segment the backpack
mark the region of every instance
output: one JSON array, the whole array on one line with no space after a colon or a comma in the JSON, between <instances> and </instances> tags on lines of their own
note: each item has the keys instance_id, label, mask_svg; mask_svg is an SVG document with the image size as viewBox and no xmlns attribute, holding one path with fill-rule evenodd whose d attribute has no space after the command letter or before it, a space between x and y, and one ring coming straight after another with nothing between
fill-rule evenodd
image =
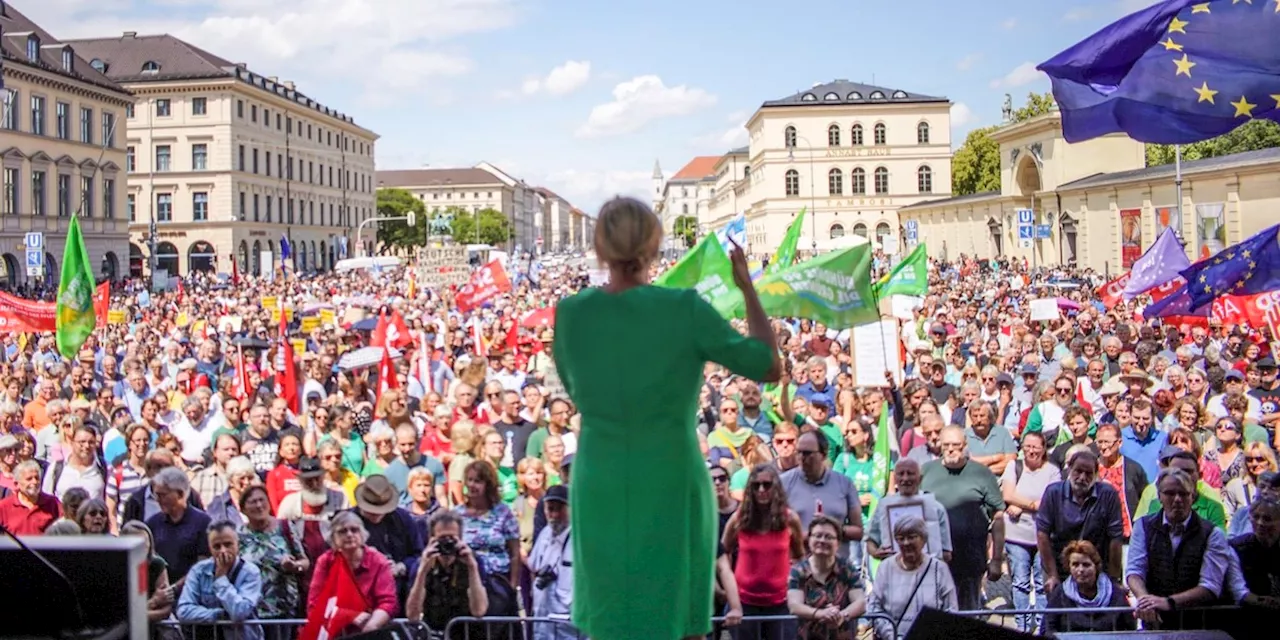
<instances>
[{"instance_id":1,"label":"backpack","mask_svg":"<svg viewBox=\"0 0 1280 640\"><path fill-rule=\"evenodd\" d=\"M1024 466L1024 461L1020 459L1014 461L1015 479L1015 484L1019 483L1023 474Z\"/></svg>"},{"instance_id":2,"label":"backpack","mask_svg":"<svg viewBox=\"0 0 1280 640\"><path fill-rule=\"evenodd\" d=\"M65 458L56 462L51 470L52 480L50 485L53 492L56 492L58 483L66 467L66 462ZM104 463L100 457L95 456L93 465L98 471L102 477L104 482L102 495L95 496L100 499L105 499L106 485L110 477ZM61 501L61 496L54 496ZM123 472L121 471L121 477Z\"/></svg>"}]
</instances>

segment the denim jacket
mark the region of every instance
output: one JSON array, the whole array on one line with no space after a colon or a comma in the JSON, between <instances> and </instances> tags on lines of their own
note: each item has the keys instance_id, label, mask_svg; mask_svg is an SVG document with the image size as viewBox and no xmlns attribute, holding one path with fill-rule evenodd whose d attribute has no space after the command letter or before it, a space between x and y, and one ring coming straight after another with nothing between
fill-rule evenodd
<instances>
[{"instance_id":1,"label":"denim jacket","mask_svg":"<svg viewBox=\"0 0 1280 640\"><path fill-rule=\"evenodd\" d=\"M189 572L176 609L178 621L185 623L196 623L222 621L233 621L240 622L254 618L262 592L262 583L259 569L254 563L241 560L228 576L214 577L215 564L212 558L199 561ZM225 629L227 638L235 637L239 640L262 640L263 634L261 627L254 625L236 625Z\"/></svg>"}]
</instances>

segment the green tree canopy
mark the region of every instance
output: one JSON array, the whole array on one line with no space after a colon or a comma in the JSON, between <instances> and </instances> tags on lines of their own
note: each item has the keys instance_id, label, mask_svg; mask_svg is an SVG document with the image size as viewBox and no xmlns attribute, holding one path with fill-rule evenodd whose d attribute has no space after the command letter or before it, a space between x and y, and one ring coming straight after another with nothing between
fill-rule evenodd
<instances>
[{"instance_id":1,"label":"green tree canopy","mask_svg":"<svg viewBox=\"0 0 1280 640\"><path fill-rule=\"evenodd\" d=\"M1269 120L1253 120L1225 134L1208 140L1182 145L1182 156L1184 161L1203 159L1280 146L1280 124ZM1157 166L1175 163L1175 145L1147 144L1145 149L1147 166Z\"/></svg>"},{"instance_id":2,"label":"green tree canopy","mask_svg":"<svg viewBox=\"0 0 1280 640\"><path fill-rule=\"evenodd\" d=\"M376 209L378 217L406 217L411 211L417 215L416 226L412 228L403 220L383 222L378 223L377 240L384 251L394 247L406 248L423 244L426 238L424 232L426 223L425 206L420 199L407 190L398 188L379 188L376 193Z\"/></svg>"},{"instance_id":3,"label":"green tree canopy","mask_svg":"<svg viewBox=\"0 0 1280 640\"><path fill-rule=\"evenodd\" d=\"M461 210L454 212L451 224L452 236L455 242L462 244L486 244L494 246L499 246L507 242L512 236L513 232L511 220L501 212L491 208L485 208L474 214Z\"/></svg>"},{"instance_id":4,"label":"green tree canopy","mask_svg":"<svg viewBox=\"0 0 1280 640\"><path fill-rule=\"evenodd\" d=\"M999 126L991 126L970 131L965 141L952 157L952 193L956 196L967 195L988 191L998 191L1000 187L1000 162L999 145L990 139L990 135ZM1051 94L1047 92L1039 94L1033 92L1028 94L1025 104L1013 111L1013 122L1021 122L1049 112L1053 109L1054 102Z\"/></svg>"},{"instance_id":5,"label":"green tree canopy","mask_svg":"<svg viewBox=\"0 0 1280 640\"><path fill-rule=\"evenodd\" d=\"M685 248L692 248L696 242L697 226L697 219L693 216L682 215L674 219L673 224L673 236L677 238L684 244Z\"/></svg>"}]
</instances>

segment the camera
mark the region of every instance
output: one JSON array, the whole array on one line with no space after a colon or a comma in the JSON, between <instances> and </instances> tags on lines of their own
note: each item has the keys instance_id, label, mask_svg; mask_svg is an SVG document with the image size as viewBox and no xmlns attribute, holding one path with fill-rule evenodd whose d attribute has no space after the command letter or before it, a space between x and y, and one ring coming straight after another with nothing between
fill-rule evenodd
<instances>
[{"instance_id":1,"label":"camera","mask_svg":"<svg viewBox=\"0 0 1280 640\"><path fill-rule=\"evenodd\" d=\"M454 556L458 554L457 539L451 536L440 538L437 542L436 548L440 556Z\"/></svg>"},{"instance_id":2,"label":"camera","mask_svg":"<svg viewBox=\"0 0 1280 640\"><path fill-rule=\"evenodd\" d=\"M549 568L539 571L535 576L534 587L539 590L544 590L557 580L558 576L557 572L554 570Z\"/></svg>"}]
</instances>

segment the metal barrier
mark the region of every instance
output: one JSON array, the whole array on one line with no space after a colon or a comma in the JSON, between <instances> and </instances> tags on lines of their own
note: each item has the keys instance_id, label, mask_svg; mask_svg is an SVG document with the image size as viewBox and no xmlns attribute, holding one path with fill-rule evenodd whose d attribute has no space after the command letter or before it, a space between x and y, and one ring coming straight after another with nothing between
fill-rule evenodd
<instances>
[{"instance_id":1,"label":"metal barrier","mask_svg":"<svg viewBox=\"0 0 1280 640\"><path fill-rule=\"evenodd\" d=\"M1212 623L1220 616L1227 616L1242 609L1237 606L1206 606L1161 612L1161 621L1157 623L1147 623L1136 619L1134 607L1062 608L1030 609L986 609L952 612L956 615L978 619L994 625L1018 630L1018 618L1031 619L1033 628L1023 630L1038 635L1049 636L1055 633L1086 632L1119 632L1139 627L1145 630L1188 630L1217 629Z\"/></svg>"},{"instance_id":2,"label":"metal barrier","mask_svg":"<svg viewBox=\"0 0 1280 640\"><path fill-rule=\"evenodd\" d=\"M252 619L239 622L224 620L201 622L186 622L173 619L169 619L153 623L159 628L172 629L180 633L183 640L194 640L200 635L199 631L230 627L220 635L229 640L242 639L244 634L239 633L241 629L252 628L261 630L264 640L288 640L307 623L307 619ZM401 618L391 620L388 624L395 632L396 640L411 640L428 637L429 630L424 623Z\"/></svg>"},{"instance_id":3,"label":"metal barrier","mask_svg":"<svg viewBox=\"0 0 1280 640\"><path fill-rule=\"evenodd\" d=\"M480 640L500 638L507 640L587 640L587 636L576 629L568 619L556 618L504 617L458 617L450 621L443 633L431 630L431 637L447 640ZM723 616L712 617L714 640L719 640L723 634L728 633L736 640L794 640L800 621L795 615L775 615L771 616L744 616L736 627L725 626ZM768 622L788 623L792 625L786 633L764 634L759 631L753 636L733 632L745 626L751 627ZM881 614L867 614L848 624L871 623L876 620L882 620L892 626L894 638L898 637L896 621L889 616ZM821 636L811 636L817 640L821 640Z\"/></svg>"}]
</instances>

